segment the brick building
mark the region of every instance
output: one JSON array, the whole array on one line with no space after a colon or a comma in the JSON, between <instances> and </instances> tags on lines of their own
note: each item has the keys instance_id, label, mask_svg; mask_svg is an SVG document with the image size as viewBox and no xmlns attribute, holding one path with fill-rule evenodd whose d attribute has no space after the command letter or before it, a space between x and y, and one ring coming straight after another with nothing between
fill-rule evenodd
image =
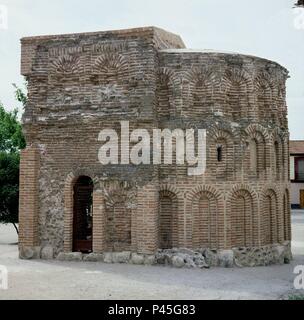
<instances>
[{"instance_id":1,"label":"brick building","mask_svg":"<svg viewBox=\"0 0 304 320\"><path fill-rule=\"evenodd\" d=\"M209 265L263 265L290 260L290 238L289 162L287 111L285 100L285 87L288 71L277 63L261 58L233 53L186 49L180 37L153 27L103 32L23 38L21 69L28 82L29 100L23 116L23 126L28 147L21 154L20 225L20 258L98 259L108 261L143 263L166 262L181 266L198 256ZM100 165L97 155L102 142L98 141L99 131L104 128L119 130L121 120L129 120L130 130L144 128L151 131L156 128L202 128L207 130L207 169L203 175L189 176L185 165L176 164L172 165Z\"/></svg>"},{"instance_id":2,"label":"brick building","mask_svg":"<svg viewBox=\"0 0 304 320\"><path fill-rule=\"evenodd\" d=\"M294 140L290 142L290 170L291 188L290 193L291 191L291 206L296 209L304 209L304 140Z\"/></svg>"}]
</instances>

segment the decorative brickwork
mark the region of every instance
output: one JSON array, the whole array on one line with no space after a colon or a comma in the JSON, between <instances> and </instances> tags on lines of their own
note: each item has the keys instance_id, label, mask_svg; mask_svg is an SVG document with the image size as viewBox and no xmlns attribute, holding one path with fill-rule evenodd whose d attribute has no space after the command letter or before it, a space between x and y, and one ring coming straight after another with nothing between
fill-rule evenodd
<instances>
[{"instance_id":1,"label":"decorative brickwork","mask_svg":"<svg viewBox=\"0 0 304 320\"><path fill-rule=\"evenodd\" d=\"M19 242L20 247L34 247L39 245L38 228L39 204L38 196L39 194L38 186L39 162L39 153L36 147L30 146L21 152L20 175L20 186L19 213L19 221L20 225Z\"/></svg>"},{"instance_id":2,"label":"decorative brickwork","mask_svg":"<svg viewBox=\"0 0 304 320\"><path fill-rule=\"evenodd\" d=\"M21 71L28 81L29 98L22 121L28 147L21 154L20 223L20 257L36 257L40 248L52 248L55 257L72 259L71 252L75 246L75 184L81 176L92 180L92 207L85 210L92 215L88 238L92 243L92 253L86 260L125 261L150 264L156 261L169 261L174 265L200 266L213 265L231 265L231 256L237 265L261 265L290 259L290 210L288 158L288 132L285 82L289 72L277 63L261 58L233 53L187 50L180 37L153 27L126 30L28 38L22 39ZM187 175L187 164L130 165L125 163L126 151L119 149L118 155L123 164L102 165L98 160L98 151L102 144L98 139L100 130L111 129L121 133L120 121L129 121L129 130L146 129L152 135L153 129L181 129L198 128L207 130L206 173L196 176ZM173 147L173 160L177 150ZM22 248L31 248L30 253ZM74 258L80 260L78 253Z\"/></svg>"}]
</instances>

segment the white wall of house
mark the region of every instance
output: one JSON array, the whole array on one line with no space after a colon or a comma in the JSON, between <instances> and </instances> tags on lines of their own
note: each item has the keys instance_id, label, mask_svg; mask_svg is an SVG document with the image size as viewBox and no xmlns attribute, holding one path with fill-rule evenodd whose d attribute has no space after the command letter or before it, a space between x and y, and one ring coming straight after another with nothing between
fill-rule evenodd
<instances>
[{"instance_id":1,"label":"white wall of house","mask_svg":"<svg viewBox=\"0 0 304 320\"><path fill-rule=\"evenodd\" d=\"M291 183L291 204L295 204L299 205L300 203L300 190L304 190L304 183Z\"/></svg>"},{"instance_id":2,"label":"white wall of house","mask_svg":"<svg viewBox=\"0 0 304 320\"><path fill-rule=\"evenodd\" d=\"M290 179L293 180L295 179L295 158L294 156L290 156Z\"/></svg>"}]
</instances>

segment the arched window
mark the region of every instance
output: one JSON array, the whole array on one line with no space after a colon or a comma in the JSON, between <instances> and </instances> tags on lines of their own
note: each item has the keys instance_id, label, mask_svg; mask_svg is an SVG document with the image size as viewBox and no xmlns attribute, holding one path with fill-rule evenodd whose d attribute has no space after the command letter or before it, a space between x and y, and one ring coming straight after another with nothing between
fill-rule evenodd
<instances>
[{"instance_id":1,"label":"arched window","mask_svg":"<svg viewBox=\"0 0 304 320\"><path fill-rule=\"evenodd\" d=\"M158 82L157 92L158 108L158 113L160 117L163 117L169 119L170 115L170 88L169 77L166 75L161 75L161 76Z\"/></svg>"},{"instance_id":2,"label":"arched window","mask_svg":"<svg viewBox=\"0 0 304 320\"><path fill-rule=\"evenodd\" d=\"M274 162L276 178L278 181L280 178L280 160L279 143L276 141L275 140L274 147Z\"/></svg>"},{"instance_id":3,"label":"arched window","mask_svg":"<svg viewBox=\"0 0 304 320\"><path fill-rule=\"evenodd\" d=\"M218 209L217 200L215 196L210 192L204 191L196 194L192 202L192 238L193 248L204 248L217 249L219 244L218 215Z\"/></svg>"},{"instance_id":4,"label":"arched window","mask_svg":"<svg viewBox=\"0 0 304 320\"><path fill-rule=\"evenodd\" d=\"M215 140L215 145L211 151L213 155L212 160L213 161L211 165L215 167L216 169L216 177L219 179L227 179L229 172L229 165L231 165L233 151L232 150L232 143L228 144L229 140L225 137L220 137Z\"/></svg>"},{"instance_id":5,"label":"arched window","mask_svg":"<svg viewBox=\"0 0 304 320\"><path fill-rule=\"evenodd\" d=\"M159 245L160 249L169 249L177 246L178 238L178 226L177 209L178 211L177 203L177 199L176 195L169 191L160 191L159 210Z\"/></svg>"},{"instance_id":6,"label":"arched window","mask_svg":"<svg viewBox=\"0 0 304 320\"><path fill-rule=\"evenodd\" d=\"M241 190L234 193L232 197L231 206L231 243L232 247L249 247L254 245L254 230L255 224L253 220L253 202L251 194L247 191Z\"/></svg>"},{"instance_id":7,"label":"arched window","mask_svg":"<svg viewBox=\"0 0 304 320\"><path fill-rule=\"evenodd\" d=\"M255 139L251 139L249 144L250 152L250 170L255 174L257 173L258 161L258 156L257 143Z\"/></svg>"},{"instance_id":8,"label":"arched window","mask_svg":"<svg viewBox=\"0 0 304 320\"><path fill-rule=\"evenodd\" d=\"M124 201L120 202L117 202L110 207L106 211L107 222L106 229L106 240L108 249L115 252L126 251L130 250L131 242L131 210L129 209Z\"/></svg>"},{"instance_id":9,"label":"arched window","mask_svg":"<svg viewBox=\"0 0 304 320\"><path fill-rule=\"evenodd\" d=\"M288 153L285 152L287 151L285 150L289 150L287 149L284 141L282 141L281 147L282 145L281 152L282 156L281 157L282 161L281 165L282 169L283 179L284 181L286 177L286 171L287 167L286 163L286 159L288 159ZM286 158L286 153L287 155L287 156Z\"/></svg>"},{"instance_id":10,"label":"arched window","mask_svg":"<svg viewBox=\"0 0 304 320\"><path fill-rule=\"evenodd\" d=\"M245 92L244 94L244 88L241 82L242 81L231 81L231 85L227 95L228 101L228 103L231 109L232 116L235 121L239 120L242 116L242 95L247 93Z\"/></svg>"},{"instance_id":11,"label":"arched window","mask_svg":"<svg viewBox=\"0 0 304 320\"><path fill-rule=\"evenodd\" d=\"M268 245L270 244L277 243L278 242L279 234L279 224L278 226L279 220L279 212L277 206L277 198L275 192L272 190L268 190L268 191L264 197L264 211L263 215L264 223L263 222L264 228L264 242L263 240L264 245Z\"/></svg>"},{"instance_id":12,"label":"arched window","mask_svg":"<svg viewBox=\"0 0 304 320\"><path fill-rule=\"evenodd\" d=\"M248 154L247 158L248 160L247 167L248 167L251 174L252 175L258 177L265 177L266 169L266 144L264 136L261 132L254 130L250 135L248 139Z\"/></svg>"},{"instance_id":13,"label":"arched window","mask_svg":"<svg viewBox=\"0 0 304 320\"><path fill-rule=\"evenodd\" d=\"M288 190L286 190L283 199L283 209L284 215L283 219L284 223L284 239L285 241L289 241L291 240L290 223L290 205L289 194Z\"/></svg>"},{"instance_id":14,"label":"arched window","mask_svg":"<svg viewBox=\"0 0 304 320\"><path fill-rule=\"evenodd\" d=\"M223 148L221 145L217 147L217 160L218 162L222 162L223 160Z\"/></svg>"}]
</instances>

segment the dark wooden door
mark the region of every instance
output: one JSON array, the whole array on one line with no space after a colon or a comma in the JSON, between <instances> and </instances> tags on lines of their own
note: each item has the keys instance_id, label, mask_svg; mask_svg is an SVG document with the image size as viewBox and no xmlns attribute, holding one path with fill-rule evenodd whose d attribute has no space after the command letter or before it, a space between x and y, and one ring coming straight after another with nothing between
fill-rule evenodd
<instances>
[{"instance_id":1,"label":"dark wooden door","mask_svg":"<svg viewBox=\"0 0 304 320\"><path fill-rule=\"evenodd\" d=\"M303 210L304 208L304 190L300 190L300 206Z\"/></svg>"},{"instance_id":2,"label":"dark wooden door","mask_svg":"<svg viewBox=\"0 0 304 320\"><path fill-rule=\"evenodd\" d=\"M74 189L74 208L73 231L73 251L78 252L82 252L87 253L92 252L92 200L93 184L90 183L90 181L82 179L75 184Z\"/></svg>"}]
</instances>

